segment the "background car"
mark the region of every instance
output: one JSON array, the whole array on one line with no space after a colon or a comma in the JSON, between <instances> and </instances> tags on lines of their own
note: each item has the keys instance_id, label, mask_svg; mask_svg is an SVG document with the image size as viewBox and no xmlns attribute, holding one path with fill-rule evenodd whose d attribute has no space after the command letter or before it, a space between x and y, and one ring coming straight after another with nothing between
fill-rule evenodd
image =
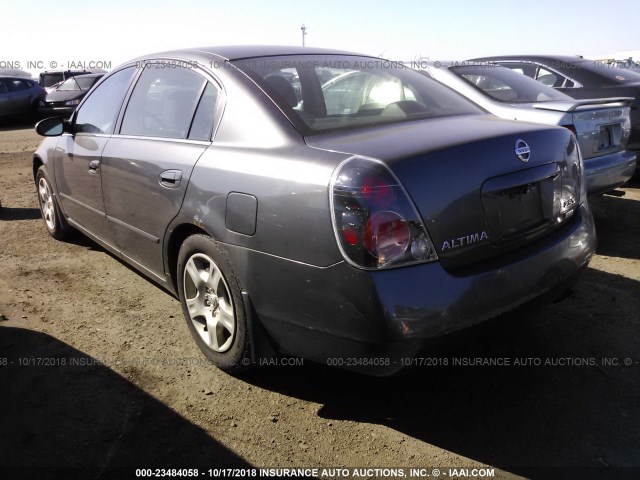
<instances>
[{"instance_id":1,"label":"background car","mask_svg":"<svg viewBox=\"0 0 640 480\"><path fill-rule=\"evenodd\" d=\"M449 86L492 113L503 118L537 122L566 127L576 134L584 162L588 194L601 194L625 184L634 174L636 167L636 154L624 149L630 134L630 105L634 98L621 98L576 100L563 93L507 68L496 65L459 62L439 62L435 65L431 63L427 64L425 71L434 78Z\"/></svg>"},{"instance_id":2,"label":"background car","mask_svg":"<svg viewBox=\"0 0 640 480\"><path fill-rule=\"evenodd\" d=\"M33 80L16 77L0 77L0 117L9 117L30 116L35 114L39 101L45 97L46 93L42 87Z\"/></svg>"},{"instance_id":3,"label":"background car","mask_svg":"<svg viewBox=\"0 0 640 480\"><path fill-rule=\"evenodd\" d=\"M72 77L95 73L106 73L106 71L101 69L97 70L66 70L46 71L39 74L39 84L49 93L55 89L57 85Z\"/></svg>"},{"instance_id":4,"label":"background car","mask_svg":"<svg viewBox=\"0 0 640 480\"><path fill-rule=\"evenodd\" d=\"M71 77L63 82L54 90L47 94L45 99L39 101L38 112L43 116L58 116L69 117L83 98L88 92L105 74L87 74L85 75Z\"/></svg>"},{"instance_id":5,"label":"background car","mask_svg":"<svg viewBox=\"0 0 640 480\"><path fill-rule=\"evenodd\" d=\"M640 151L640 73L627 69L622 69L579 57L563 56L545 56L511 55L476 58L470 61L490 61L514 70L554 88L576 99L604 98L617 97L633 97L634 101L631 106L631 132L627 148L635 152Z\"/></svg>"},{"instance_id":6,"label":"background car","mask_svg":"<svg viewBox=\"0 0 640 480\"><path fill-rule=\"evenodd\" d=\"M432 337L477 323L542 296L559 296L574 283L593 255L596 241L592 215L586 197L581 161L574 136L565 128L503 120L490 115L454 91L416 71L377 58L313 48L230 46L165 53L138 58L115 69L90 91L68 121L56 117L41 121L35 130L46 137L34 155L33 172L44 223L51 236L62 239L76 228L179 297L188 327L200 350L218 367L234 373L278 352L380 375L396 372ZM327 95L321 80L359 71L337 97Z\"/></svg>"}]
</instances>

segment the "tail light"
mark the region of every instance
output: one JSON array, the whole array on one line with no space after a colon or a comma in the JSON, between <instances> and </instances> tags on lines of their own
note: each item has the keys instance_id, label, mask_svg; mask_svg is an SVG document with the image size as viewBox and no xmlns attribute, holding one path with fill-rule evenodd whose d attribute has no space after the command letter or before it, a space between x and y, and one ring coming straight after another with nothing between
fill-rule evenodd
<instances>
[{"instance_id":1,"label":"tail light","mask_svg":"<svg viewBox=\"0 0 640 480\"><path fill-rule=\"evenodd\" d=\"M335 171L331 184L331 204L333 225L338 245L345 259L354 266L366 269L376 269L394 267L437 260L437 256L425 227L410 198L397 178L384 164L376 160L362 157L352 157L340 165Z\"/></svg>"},{"instance_id":2,"label":"tail light","mask_svg":"<svg viewBox=\"0 0 640 480\"><path fill-rule=\"evenodd\" d=\"M560 215L557 220L560 222L572 216L575 210L586 198L586 183L583 178L584 170L581 153L575 135L571 134L566 151L566 165L562 175L562 181L560 205Z\"/></svg>"},{"instance_id":3,"label":"tail light","mask_svg":"<svg viewBox=\"0 0 640 480\"><path fill-rule=\"evenodd\" d=\"M574 135L577 135L577 130L574 124L567 124L565 125L560 125L565 128L566 128L571 131Z\"/></svg>"}]
</instances>

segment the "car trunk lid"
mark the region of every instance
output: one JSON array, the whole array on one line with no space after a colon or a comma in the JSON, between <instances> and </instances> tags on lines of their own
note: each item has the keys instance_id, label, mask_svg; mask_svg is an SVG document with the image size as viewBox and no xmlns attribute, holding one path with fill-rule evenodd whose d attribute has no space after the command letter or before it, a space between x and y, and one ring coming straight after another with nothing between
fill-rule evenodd
<instances>
[{"instance_id":1,"label":"car trunk lid","mask_svg":"<svg viewBox=\"0 0 640 480\"><path fill-rule=\"evenodd\" d=\"M579 173L568 169L566 154L570 136L566 129L502 120L488 115L427 120L345 133L307 137L307 143L315 147L380 159L388 165L402 183L418 209L444 267L453 269L466 266L518 248L561 226L573 213L579 199ZM519 146L529 145L529 154L520 151L522 159L516 154L516 144L519 140Z\"/></svg>"},{"instance_id":2,"label":"car trunk lid","mask_svg":"<svg viewBox=\"0 0 640 480\"><path fill-rule=\"evenodd\" d=\"M543 102L532 104L532 108L566 112L571 115L570 125L576 134L583 158L588 159L617 152L624 149L630 134L630 106L634 99L629 97L577 100L573 101Z\"/></svg>"}]
</instances>

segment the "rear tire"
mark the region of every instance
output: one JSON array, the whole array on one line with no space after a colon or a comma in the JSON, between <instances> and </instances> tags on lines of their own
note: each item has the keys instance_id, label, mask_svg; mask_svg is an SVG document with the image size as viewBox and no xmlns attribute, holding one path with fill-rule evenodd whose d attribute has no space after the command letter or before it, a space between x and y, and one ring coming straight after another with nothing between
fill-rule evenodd
<instances>
[{"instance_id":1,"label":"rear tire","mask_svg":"<svg viewBox=\"0 0 640 480\"><path fill-rule=\"evenodd\" d=\"M46 174L44 166L40 166L37 171L36 178L36 185L38 196L40 210L47 230L50 235L57 240L63 240L67 238L72 234L73 230L62 214L50 183Z\"/></svg>"},{"instance_id":2,"label":"rear tire","mask_svg":"<svg viewBox=\"0 0 640 480\"><path fill-rule=\"evenodd\" d=\"M177 267L177 281L180 300L187 325L198 347L213 364L222 370L231 373L237 373L250 368L250 343L245 306L242 299L240 283L231 267L227 252L208 235L196 234L187 238L180 248Z\"/></svg>"}]
</instances>

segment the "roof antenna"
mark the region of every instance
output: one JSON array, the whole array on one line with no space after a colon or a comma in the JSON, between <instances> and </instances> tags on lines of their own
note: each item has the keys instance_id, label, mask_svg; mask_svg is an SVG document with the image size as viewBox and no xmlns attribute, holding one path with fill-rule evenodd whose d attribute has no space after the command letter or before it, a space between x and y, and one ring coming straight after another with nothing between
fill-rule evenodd
<instances>
[{"instance_id":1,"label":"roof antenna","mask_svg":"<svg viewBox=\"0 0 640 480\"><path fill-rule=\"evenodd\" d=\"M305 37L307 34L306 29L307 31L307 28L303 23L301 27L302 37L302 47L305 47Z\"/></svg>"}]
</instances>

